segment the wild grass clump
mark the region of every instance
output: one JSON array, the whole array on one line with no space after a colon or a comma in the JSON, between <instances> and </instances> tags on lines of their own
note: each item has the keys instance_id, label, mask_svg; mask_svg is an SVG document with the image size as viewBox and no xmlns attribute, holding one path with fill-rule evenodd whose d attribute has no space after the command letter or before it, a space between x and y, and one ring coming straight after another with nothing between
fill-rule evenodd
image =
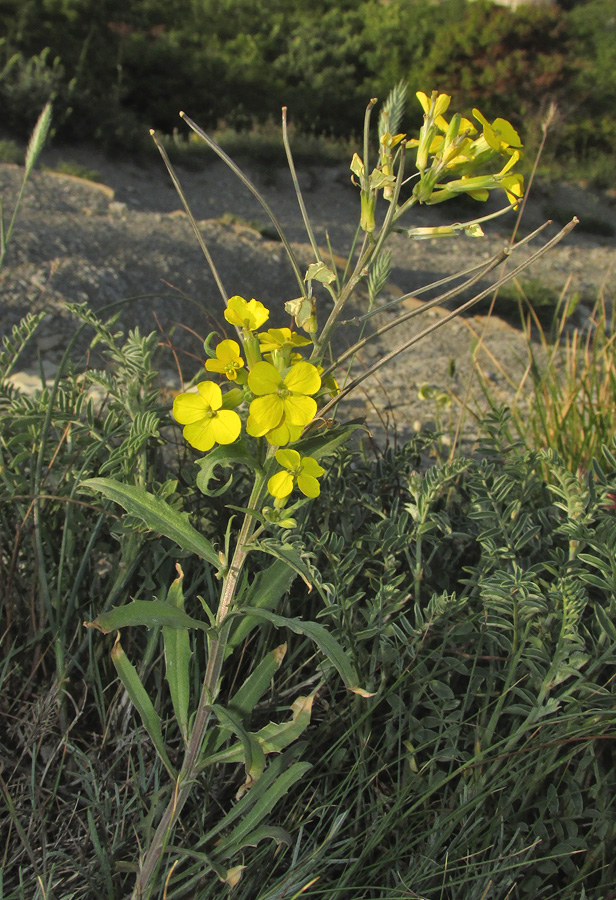
<instances>
[{"instance_id":1,"label":"wild grass clump","mask_svg":"<svg viewBox=\"0 0 616 900\"><path fill-rule=\"evenodd\" d=\"M549 309L549 304L536 306L520 287L522 324L526 340L527 361L523 375L515 382L490 351L489 343L479 343L475 356L475 372L489 405L498 406L502 401L482 368L484 350L509 385L513 398L510 402L512 435L526 446L536 449L554 449L571 472L586 473L616 432L616 394L614 304L603 288L590 308L581 303L580 295L563 291L550 319L540 311ZM551 303L551 292L545 291Z\"/></svg>"}]
</instances>

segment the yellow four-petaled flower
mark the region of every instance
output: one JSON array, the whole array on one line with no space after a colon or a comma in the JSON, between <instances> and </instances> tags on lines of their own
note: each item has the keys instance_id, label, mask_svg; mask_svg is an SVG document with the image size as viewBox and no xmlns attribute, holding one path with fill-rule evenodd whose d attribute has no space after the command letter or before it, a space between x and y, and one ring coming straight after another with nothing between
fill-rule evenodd
<instances>
[{"instance_id":1,"label":"yellow four-petaled flower","mask_svg":"<svg viewBox=\"0 0 616 900\"><path fill-rule=\"evenodd\" d=\"M173 405L173 414L177 422L184 426L183 435L187 442L196 449L203 452L209 451L216 443L225 445L233 443L239 436L241 429L241 421L239 415L232 410L222 408L223 404L222 392L219 386L213 382L204 381L197 384L197 392L181 393L175 397Z\"/></svg>"},{"instance_id":2,"label":"yellow four-petaled flower","mask_svg":"<svg viewBox=\"0 0 616 900\"><path fill-rule=\"evenodd\" d=\"M226 320L231 324L237 327L246 329L253 332L266 322L269 317L269 311L261 302L254 299L247 301L242 297L235 295L229 299L224 314Z\"/></svg>"},{"instance_id":3,"label":"yellow four-petaled flower","mask_svg":"<svg viewBox=\"0 0 616 900\"><path fill-rule=\"evenodd\" d=\"M260 437L284 424L288 426L303 427L313 420L317 410L317 404L311 395L316 394L321 385L321 379L317 368L309 362L299 362L289 368L286 373L282 373L267 361L260 361L252 368L248 377L248 386L251 392L258 396L250 403L247 431L251 436Z\"/></svg>"},{"instance_id":4,"label":"yellow four-petaled flower","mask_svg":"<svg viewBox=\"0 0 616 900\"><path fill-rule=\"evenodd\" d=\"M278 501L284 501L292 492L296 485L305 496L312 498L319 496L320 490L318 479L325 471L314 458L309 456L301 457L298 451L291 449L283 449L276 451L275 457L278 463L285 468L268 479L268 492Z\"/></svg>"},{"instance_id":5,"label":"yellow four-petaled flower","mask_svg":"<svg viewBox=\"0 0 616 900\"><path fill-rule=\"evenodd\" d=\"M237 342L233 340L224 340L216 346L216 359L208 359L205 363L205 367L207 371L225 374L229 380L237 380L238 370L244 367L244 361L240 355L240 348Z\"/></svg>"}]
</instances>

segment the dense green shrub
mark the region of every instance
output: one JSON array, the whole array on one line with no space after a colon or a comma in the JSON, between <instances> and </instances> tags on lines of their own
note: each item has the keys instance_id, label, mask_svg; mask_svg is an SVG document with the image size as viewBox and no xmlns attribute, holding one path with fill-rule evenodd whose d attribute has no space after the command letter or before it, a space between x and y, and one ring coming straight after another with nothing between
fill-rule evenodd
<instances>
[{"instance_id":1,"label":"dense green shrub","mask_svg":"<svg viewBox=\"0 0 616 900\"><path fill-rule=\"evenodd\" d=\"M489 2L406 0L348 2L283 0L265 3L242 0L198 0L169 4L154 0L135 2L80 0L5 0L0 6L0 26L5 37L0 45L0 93L5 111L5 125L25 134L46 100L56 98L55 125L66 138L96 138L108 145L130 145L143 140L148 127L171 133L182 108L208 129L221 120L240 130L279 116L282 105L290 107L291 118L304 132L350 136L357 128L355 110L374 94L384 97L394 83L406 78L413 89L447 88L461 107L479 106L489 116L506 107L516 110L513 118L536 127L550 100L561 102L561 120L548 151L563 167L587 166L594 156L609 153L613 145L613 107L616 94L615 26L611 0L592 0L565 10L555 5L522 4L515 11ZM411 124L418 124L422 113L418 105Z\"/></svg>"},{"instance_id":2,"label":"dense green shrub","mask_svg":"<svg viewBox=\"0 0 616 900\"><path fill-rule=\"evenodd\" d=\"M508 443L506 417L500 412L486 424L490 435L479 459L459 459L418 474L418 445L363 464L355 455L343 453L326 479L326 506L315 511L308 525L318 567L330 585L328 604L312 613L336 625L337 636L351 648L363 677L379 694L367 705L350 705L341 716L325 714L317 740L324 754L306 791L314 806L312 821L330 822L344 809L346 819L337 834L337 854L350 857L342 868L323 872L314 896L329 886L343 897L370 898L378 884L378 897L403 897L405 888L422 897L479 898L489 895L495 898L603 898L616 882L616 868L607 847L616 833L613 771L613 666L616 659L616 614L613 554L616 526L609 490L616 459L609 453L602 469L585 479L570 474L553 452L533 453Z\"/></svg>"}]
</instances>

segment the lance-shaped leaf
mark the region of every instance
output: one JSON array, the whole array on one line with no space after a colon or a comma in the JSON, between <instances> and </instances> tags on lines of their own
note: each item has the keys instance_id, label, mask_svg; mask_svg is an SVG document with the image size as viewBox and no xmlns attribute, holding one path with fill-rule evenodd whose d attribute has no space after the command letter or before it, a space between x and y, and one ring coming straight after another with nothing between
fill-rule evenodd
<instances>
[{"instance_id":1,"label":"lance-shaped leaf","mask_svg":"<svg viewBox=\"0 0 616 900\"><path fill-rule=\"evenodd\" d=\"M241 726L237 717L220 707L215 708L216 713L223 722L240 737L241 742L209 756L202 761L203 767L219 763L244 762L248 776L250 768L257 772L257 778L262 773L265 763L265 754L279 753L299 738L309 725L314 697L314 695L298 697L291 706L292 717L283 723L270 722L256 733L246 732ZM253 766L251 756L254 752L255 744L259 751L259 755L263 760L263 766L259 772L258 765Z\"/></svg>"},{"instance_id":2,"label":"lance-shaped leaf","mask_svg":"<svg viewBox=\"0 0 616 900\"><path fill-rule=\"evenodd\" d=\"M240 601L245 606L270 609L275 609L282 598L288 591L296 576L296 572L285 560L279 559L257 574L252 583ZM227 657L259 623L258 619L246 615L233 623L225 651Z\"/></svg>"},{"instance_id":3,"label":"lance-shaped leaf","mask_svg":"<svg viewBox=\"0 0 616 900\"><path fill-rule=\"evenodd\" d=\"M166 753L162 736L161 721L140 679L136 669L128 659L120 643L119 634L110 655L117 673L139 715L144 726L159 756L172 778L176 778L176 773Z\"/></svg>"},{"instance_id":4,"label":"lance-shaped leaf","mask_svg":"<svg viewBox=\"0 0 616 900\"><path fill-rule=\"evenodd\" d=\"M313 641L334 666L340 675L347 689L363 697L368 698L374 696L374 692L369 692L357 685L357 675L349 659L341 646L325 627L317 623L282 616L265 609L250 610L251 615L266 619L277 627L287 627L295 633L302 635Z\"/></svg>"},{"instance_id":5,"label":"lance-shaped leaf","mask_svg":"<svg viewBox=\"0 0 616 900\"><path fill-rule=\"evenodd\" d=\"M301 456L310 456L317 460L333 453L341 446L347 442L354 432L360 429L365 430L365 426L359 422L350 422L342 426L337 426L322 433L307 437L293 444L293 448L297 450Z\"/></svg>"},{"instance_id":6,"label":"lance-shaped leaf","mask_svg":"<svg viewBox=\"0 0 616 900\"><path fill-rule=\"evenodd\" d=\"M278 670L286 653L286 642L268 653L229 701L227 706L232 713L239 716L242 722L248 723L252 712L257 704L269 688L273 677ZM213 752L219 748L229 735L225 727L219 727L217 736L208 747L208 751Z\"/></svg>"},{"instance_id":7,"label":"lance-shaped leaf","mask_svg":"<svg viewBox=\"0 0 616 900\"><path fill-rule=\"evenodd\" d=\"M208 453L206 457L197 461L200 471L195 482L200 491L207 496L218 496L225 492L231 484L233 479L232 475L222 487L213 490L209 487L211 480L215 477L214 472L216 466L233 467L240 465L244 465L256 472L260 472L261 468L256 460L240 442L236 442L236 444L220 446Z\"/></svg>"},{"instance_id":8,"label":"lance-shaped leaf","mask_svg":"<svg viewBox=\"0 0 616 900\"><path fill-rule=\"evenodd\" d=\"M240 799L247 789L260 778L265 768L266 760L264 751L260 745L257 736L245 730L238 716L219 705L215 704L213 710L223 724L240 738L241 743L236 745L228 751L223 751L223 756L229 752L229 758L221 759L210 758L206 762L207 766L213 762L226 761L234 762L242 761L245 769L246 779L236 795L236 799Z\"/></svg>"},{"instance_id":9,"label":"lance-shaped leaf","mask_svg":"<svg viewBox=\"0 0 616 900\"><path fill-rule=\"evenodd\" d=\"M287 542L283 544L275 540L264 540L255 545L255 549L258 549L279 559L300 576L311 592L312 589L311 574L309 569L297 548Z\"/></svg>"},{"instance_id":10,"label":"lance-shaped leaf","mask_svg":"<svg viewBox=\"0 0 616 900\"><path fill-rule=\"evenodd\" d=\"M184 742L188 744L188 714L190 699L190 682L189 673L191 653L188 627L181 628L165 625L162 629L166 671L166 675L174 711ZM167 594L166 602L173 611L184 613L184 599L182 585L184 574L179 564L175 564L179 577L172 583Z\"/></svg>"},{"instance_id":11,"label":"lance-shaped leaf","mask_svg":"<svg viewBox=\"0 0 616 900\"><path fill-rule=\"evenodd\" d=\"M139 601L135 600L121 607L115 607L108 611L103 613L94 620L89 622L84 622L85 628L96 628L105 634L124 627L133 626L145 626L149 628L164 626L173 629L180 629L195 628L207 631L207 624L190 616L182 610L164 601Z\"/></svg>"},{"instance_id":12,"label":"lance-shaped leaf","mask_svg":"<svg viewBox=\"0 0 616 900\"><path fill-rule=\"evenodd\" d=\"M259 827L260 823L277 805L281 799L296 782L300 780L311 767L309 763L298 763L291 765L288 769L278 776L274 782L245 815L231 833L222 839L216 848L216 858L222 860L232 856L246 846L250 846L263 837L273 835L263 832ZM247 793L246 798L251 796L252 791Z\"/></svg>"},{"instance_id":13,"label":"lance-shaped leaf","mask_svg":"<svg viewBox=\"0 0 616 900\"><path fill-rule=\"evenodd\" d=\"M296 740L306 729L310 723L314 694L298 697L291 706L292 716L290 720L279 724L270 722L256 733L255 737L265 753L280 752Z\"/></svg>"},{"instance_id":14,"label":"lance-shaped leaf","mask_svg":"<svg viewBox=\"0 0 616 900\"><path fill-rule=\"evenodd\" d=\"M266 692L270 687L272 679L280 667L286 653L287 645L283 643L267 654L229 701L229 707L240 714L244 718L248 717Z\"/></svg>"},{"instance_id":15,"label":"lance-shaped leaf","mask_svg":"<svg viewBox=\"0 0 616 900\"><path fill-rule=\"evenodd\" d=\"M206 846L223 831L228 830L232 823L245 820L251 809L259 805L265 796L280 777L295 765L301 765L303 773L311 768L311 764L307 763L299 764L295 762L304 746L296 744L291 748L271 760L262 777L249 792L224 815L218 818L216 824L199 842L199 846ZM255 815L251 820L251 828L256 827L260 821L259 815Z\"/></svg>"},{"instance_id":16,"label":"lance-shaped leaf","mask_svg":"<svg viewBox=\"0 0 616 900\"><path fill-rule=\"evenodd\" d=\"M81 486L90 490L100 492L105 496L121 505L128 513L141 519L151 531L165 535L177 543L182 549L192 552L211 563L217 569L222 568L222 563L212 544L191 525L187 514L176 511L168 504L142 488L131 485L127 485L110 478L94 478L83 481Z\"/></svg>"}]
</instances>

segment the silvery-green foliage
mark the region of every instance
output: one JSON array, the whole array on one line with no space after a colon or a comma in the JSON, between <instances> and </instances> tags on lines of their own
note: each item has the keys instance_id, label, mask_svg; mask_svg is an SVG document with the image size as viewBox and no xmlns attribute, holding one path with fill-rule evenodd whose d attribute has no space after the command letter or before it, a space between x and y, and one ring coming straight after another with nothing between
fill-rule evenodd
<instances>
[{"instance_id":1,"label":"silvery-green foliage","mask_svg":"<svg viewBox=\"0 0 616 900\"><path fill-rule=\"evenodd\" d=\"M383 896L395 896L396 885L410 885L418 896L433 897L445 886L445 896L456 900L481 899L490 881L492 897L530 900L538 896L578 899L581 890L599 900L616 880L614 862L604 842L616 835L615 785L610 738L615 728L613 667L616 663L616 523L610 489L616 456L610 447L592 477L573 477L554 453L531 453L510 442L506 414L494 412L482 456L419 470L417 445L373 461L344 458L327 481L329 514L321 531L312 531L323 579L331 583L331 602L319 615L333 623L338 638L351 649L368 688L379 689L369 714L346 713L344 726L362 738L361 764L372 758L380 785L391 779L379 830L380 845L392 848L379 867ZM340 890L371 862L369 833L352 845L359 862L336 881Z\"/></svg>"}]
</instances>

